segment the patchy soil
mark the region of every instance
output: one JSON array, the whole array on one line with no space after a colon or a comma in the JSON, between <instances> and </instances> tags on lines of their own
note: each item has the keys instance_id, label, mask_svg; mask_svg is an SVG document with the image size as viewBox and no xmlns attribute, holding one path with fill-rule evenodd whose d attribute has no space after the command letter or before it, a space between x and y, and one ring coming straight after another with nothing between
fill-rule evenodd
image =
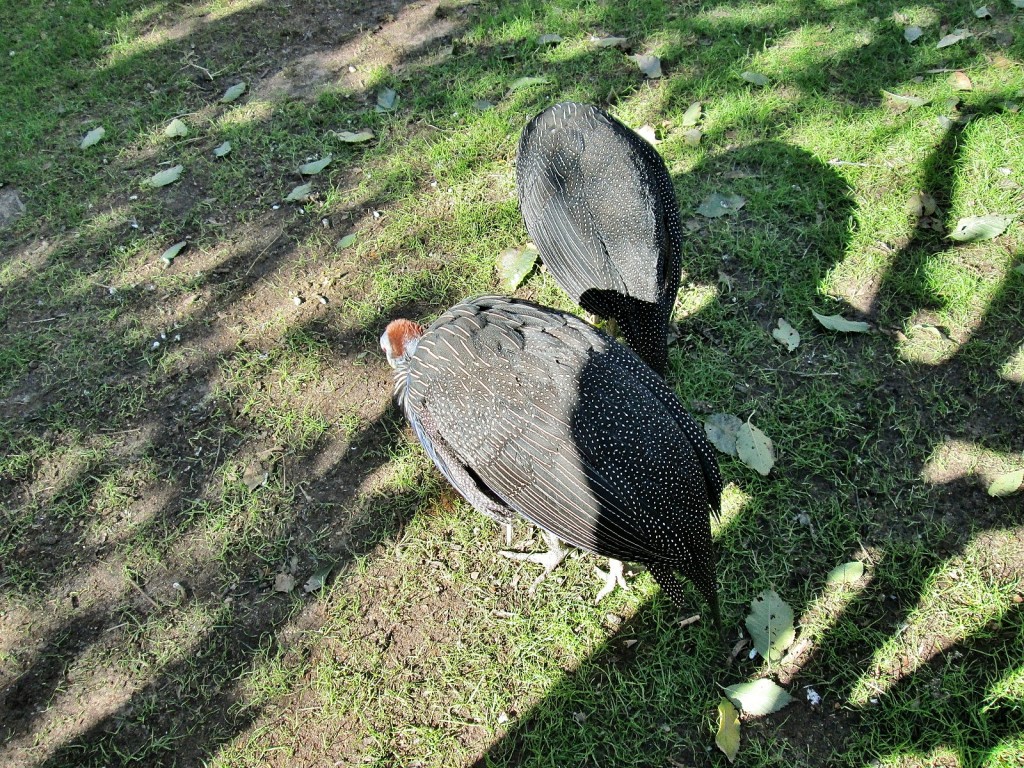
<instances>
[{"instance_id":1,"label":"patchy soil","mask_svg":"<svg viewBox=\"0 0 1024 768\"><path fill-rule=\"evenodd\" d=\"M78 392L69 370L39 362L0 402L0 419L23 427L48 458L1 482L0 501L13 510L42 507L53 511L23 522L33 534L0 569L0 583L24 562L49 575L39 593L61 584L42 612L5 600L0 625L0 767L74 765L78 753L101 742L112 749L111 764L199 766L260 720L288 721L294 751L269 751L265 765L358 764L374 747L355 718L332 734L304 730L295 715L323 703L304 683L321 664L373 684L376 669L399 669L414 685L421 668L461 635L476 611L470 597L499 595L498 613L523 599L516 584L479 583L477 596L439 584L415 605L381 593L381 585L401 582L403 566L388 562L361 574L360 560L400 536L411 500L379 498L371 511L358 500L385 487L390 453L408 439L403 421L390 404L391 380L374 343L387 317L356 324L342 310L367 290L367 265L335 261L327 266L297 259L297 243L308 241L323 223L272 210L227 237L221 247L191 254L187 270L205 275L181 301L159 294L152 263L113 286L92 286L80 303L53 315L29 310L7 318L10 328L36 324L72 332L95 319L103 332L148 333L149 359L128 355L105 376L103 392ZM431 56L458 31L465 10L435 2L295 3L261 21L279 26L280 47L269 47L240 21L219 20L221 41L203 39L207 58L217 59L216 46L251 46L251 89L259 96L312 100L325 85L344 86L368 100L366 75L378 66L398 70L413 57ZM1020 423L1003 399L975 391L970 361L957 360L937 376L929 358L908 366L894 354L865 400L897 401L904 411L923 414L912 426L928 436L989 434L997 444L1009 443ZM769 719L745 722L744 738L796 765L820 766L847 750L864 712L850 706L826 682L840 675L833 660L807 645L779 675L785 684L820 686L821 706L801 703ZM1021 523L969 480L985 470L983 461L951 452L930 469L929 481L943 486L931 512L945 527L933 545L938 558L962 552L974 530ZM287 509L263 510L253 502L254 530L274 529L287 546L279 551L217 550L216 521L204 518L203 502L234 487L241 505L265 482L290 493ZM299 587L328 565L331 579L352 577L349 598L365 606L357 633L378 652L361 658L337 637L322 604L273 592L275 575L290 575ZM308 345L329 376L305 387L266 378L219 380L214 363L231 355L257 360L274 352L283 326L288 344ZM522 721L494 732L470 719L425 719L424 727L453 730L453 738L482 764L519 765L532 722L525 702ZM250 399L301 401L329 426L309 445L295 448L263 426L247 405ZM57 402L102 409L105 401L128 418L82 440L33 429L34 420ZM734 255L722 260L739 311L769 328L778 316L756 270ZM802 357L766 384L743 385L751 403L778 391L793 391L844 360L813 354L809 343ZM244 677L260 655L279 658L295 687L272 702L247 700ZM863 433L874 428L854 403L848 433L835 436L836 448L878 462L892 461L907 433L886 435L862 452ZM905 519L890 491L865 484L849 503L870 505L893 539L920 537L920 520ZM1012 585L1024 574L1024 540L998 541L984 573L992 581ZM92 527L77 529L58 513L82 487L119 499L107 510L97 506ZM912 608L876 588L849 620L899 622ZM923 407L938 385L944 398L975 402L979 418L966 426ZM678 765L707 764L706 734L680 733ZM588 667L595 678L605 666L628 670L632 653L613 639ZM179 216L200 204L203 193L184 186L167 191L162 204ZM183 42L202 34L206 19L192 16L154 34ZM6 252L40 265L54 254L42 238ZM154 540L163 566L142 570L129 545ZM706 344L727 346L706 321L694 320L685 330ZM111 329L97 319L113 307L131 310L131 324ZM850 304L868 317L877 311L872 284ZM366 206L355 206L338 218L372 227ZM216 91L200 65L187 62L199 87ZM963 650L979 660L990 651L984 637ZM160 643L192 649L185 660L153 641L159 624ZM811 473L807 484L825 494L831 484ZM200 526L211 533L201 546L188 534ZM451 551L436 570L463 566ZM951 335L951 358L970 338ZM945 655L957 638L932 638ZM1012 615L990 633L1013 632ZM906 419L894 418L893 430L910 429ZM159 274L179 275L177 263ZM1024 392L1012 402L1024 411ZM139 752L162 744L152 757ZM144 405L128 405L141 392ZM127 647L130 664L117 657Z\"/></svg>"},{"instance_id":2,"label":"patchy soil","mask_svg":"<svg viewBox=\"0 0 1024 768\"><path fill-rule=\"evenodd\" d=\"M363 296L365 265L289 266L300 243L320 224L280 211L268 212L214 249L189 253L188 270L206 277L186 299L169 305L151 280L175 274L177 264L162 272L153 262L114 286L98 286L78 304L52 316L30 311L7 317L10 328L36 324L67 329L112 307L130 311L132 326L150 329L151 360L128 359L108 374L115 413L133 391L145 393L145 411L82 442L47 432L35 437L51 458L0 484L3 503L14 510L45 501L28 488L45 487L53 508L68 501L61 494L86 475L114 484L123 503L116 518L98 514L95 528L72 530L56 513L28 521L32 534L0 568L0 584L20 561L48 574L67 587L41 613L4 600L0 629L0 766L67 765L89 744L109 743L123 762L135 755L146 764L203 765L221 741L251 722L255 712L237 708L239 675L250 665L263 637L295 612L295 603L270 591L275 565L254 554L203 551L187 533L197 504L255 466L265 472L263 481L292 487L293 505L280 524L291 532L287 567L301 584L327 562L335 579L402 525L401 519L369 519L354 498L369 489L404 427L390 405L391 375L372 355L383 318L364 328L347 322L339 309ZM395 67L456 30L462 12L438 13L439 2L291 3L286 10L263 9L261 23L280 24L281 47L252 49L253 90L262 97L311 98L325 85L346 84L362 92L367 71ZM213 362L238 350L267 353L269 331L286 324L319 347L332 375L302 393L305 404L330 426L313 451L287 448L252 422L241 391L233 407L212 393L227 386L213 376ZM72 384L46 365L41 358L0 402L0 419L26 425L57 402L67 405ZM217 40L203 37L206 17L188 17L166 30L158 18L150 34L159 41L199 40L206 59L217 59L216 45L231 47L258 39L247 31L252 19L220 20ZM180 643L196 644L192 662L208 666L198 674L182 661L165 668L146 628L178 620ZM140 573L121 545L149 529L166 565ZM162 204L178 218L200 203L203 190L184 185L161 191ZM53 254L46 238L6 248L8 257L43 266ZM206 618L187 615L189 604L226 612L228 631L196 634ZM13 190L5 190L4 226L24 209ZM143 751L166 736L174 753L145 759ZM166 375L154 391L151 361L165 354ZM397 646L420 643L414 626L394 635ZM297 633L319 621L316 606L289 630ZM134 646L137 666L127 670L114 658ZM195 709L163 709L160 700L173 689L172 699ZM202 68L195 65L197 87L213 88ZM357 224L367 211L355 209L340 216ZM152 468L159 479L126 469L134 464ZM225 556L230 564L228 582L216 562ZM152 683L146 670L161 669ZM257 391L274 383L255 381Z\"/></svg>"}]
</instances>

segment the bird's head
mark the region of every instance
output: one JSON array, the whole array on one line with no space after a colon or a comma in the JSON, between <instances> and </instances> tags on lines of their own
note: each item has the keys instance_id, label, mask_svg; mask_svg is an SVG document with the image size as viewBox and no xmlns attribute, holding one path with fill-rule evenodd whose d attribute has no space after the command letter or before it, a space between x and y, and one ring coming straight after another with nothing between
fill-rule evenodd
<instances>
[{"instance_id":1,"label":"bird's head","mask_svg":"<svg viewBox=\"0 0 1024 768\"><path fill-rule=\"evenodd\" d=\"M424 326L406 319L398 319L389 323L380 339L380 344L390 366L394 368L407 364L409 360L415 352L418 342L424 331Z\"/></svg>"}]
</instances>

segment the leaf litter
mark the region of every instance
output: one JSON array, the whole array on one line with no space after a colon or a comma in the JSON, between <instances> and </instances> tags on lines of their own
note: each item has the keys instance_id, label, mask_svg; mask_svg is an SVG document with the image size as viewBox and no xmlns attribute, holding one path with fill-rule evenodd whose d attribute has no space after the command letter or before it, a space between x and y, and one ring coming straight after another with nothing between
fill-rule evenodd
<instances>
[{"instance_id":1,"label":"leaf litter","mask_svg":"<svg viewBox=\"0 0 1024 768\"><path fill-rule=\"evenodd\" d=\"M994 480L989 486L987 490L988 495L995 497L1003 497L1011 495L1024 488L1024 468L1018 470L1009 472L998 476Z\"/></svg>"},{"instance_id":2,"label":"leaf litter","mask_svg":"<svg viewBox=\"0 0 1024 768\"><path fill-rule=\"evenodd\" d=\"M276 574L274 581L274 592L289 593L294 590L297 583L295 578L292 574L285 572Z\"/></svg>"},{"instance_id":3,"label":"leaf litter","mask_svg":"<svg viewBox=\"0 0 1024 768\"><path fill-rule=\"evenodd\" d=\"M187 125L180 118L174 118L165 128L163 132L165 136L173 138L182 138L187 136L189 132Z\"/></svg>"},{"instance_id":4,"label":"leaf litter","mask_svg":"<svg viewBox=\"0 0 1024 768\"><path fill-rule=\"evenodd\" d=\"M725 215L734 214L740 210L746 203L746 199L739 195L723 195L719 193L714 193L703 201L696 211L700 215L710 218L718 218Z\"/></svg>"},{"instance_id":5,"label":"leaf litter","mask_svg":"<svg viewBox=\"0 0 1024 768\"><path fill-rule=\"evenodd\" d=\"M366 130L357 132L346 131L332 132L336 137L343 142L348 143L364 143L373 139L374 135L372 131Z\"/></svg>"},{"instance_id":6,"label":"leaf litter","mask_svg":"<svg viewBox=\"0 0 1024 768\"><path fill-rule=\"evenodd\" d=\"M509 87L509 93L513 93L522 89L538 85L546 84L549 82L548 78L541 76L526 76L513 81Z\"/></svg>"},{"instance_id":7,"label":"leaf litter","mask_svg":"<svg viewBox=\"0 0 1024 768\"><path fill-rule=\"evenodd\" d=\"M826 577L826 584L832 586L851 583L858 581L863 575L865 571L864 563L857 561L851 561L842 564L832 569Z\"/></svg>"},{"instance_id":8,"label":"leaf litter","mask_svg":"<svg viewBox=\"0 0 1024 768\"><path fill-rule=\"evenodd\" d=\"M684 127L689 127L696 126L700 121L702 117L702 112L703 108L702 103L698 101L691 104L684 113L681 120L681 125Z\"/></svg>"},{"instance_id":9,"label":"leaf litter","mask_svg":"<svg viewBox=\"0 0 1024 768\"><path fill-rule=\"evenodd\" d=\"M79 146L81 149L85 149L94 145L101 141L105 134L105 128L102 126L98 126L87 133L81 140Z\"/></svg>"},{"instance_id":10,"label":"leaf litter","mask_svg":"<svg viewBox=\"0 0 1024 768\"><path fill-rule=\"evenodd\" d=\"M785 651L795 640L794 614L791 607L773 590L765 590L755 597L751 604L750 613L745 620L745 625L752 638L756 651L770 664L781 660Z\"/></svg>"},{"instance_id":11,"label":"leaf litter","mask_svg":"<svg viewBox=\"0 0 1024 768\"><path fill-rule=\"evenodd\" d=\"M236 84L228 88L220 98L220 103L230 103L238 99L245 91L248 85L243 81Z\"/></svg>"},{"instance_id":12,"label":"leaf litter","mask_svg":"<svg viewBox=\"0 0 1024 768\"><path fill-rule=\"evenodd\" d=\"M657 137L655 129L649 125L645 125L635 130L637 131L635 132L653 146L655 146L660 143Z\"/></svg>"},{"instance_id":13,"label":"leaf litter","mask_svg":"<svg viewBox=\"0 0 1024 768\"><path fill-rule=\"evenodd\" d=\"M533 269L539 255L539 251L533 243L528 243L525 247L508 249L499 254L496 265L498 275L505 289L512 292L521 284Z\"/></svg>"},{"instance_id":14,"label":"leaf litter","mask_svg":"<svg viewBox=\"0 0 1024 768\"><path fill-rule=\"evenodd\" d=\"M303 586L303 591L307 594L321 589L326 583L335 564L331 563L321 567L310 576Z\"/></svg>"},{"instance_id":15,"label":"leaf litter","mask_svg":"<svg viewBox=\"0 0 1024 768\"><path fill-rule=\"evenodd\" d=\"M333 159L332 155L327 155L317 160L305 163L298 168L299 173L303 175L315 175L319 173L331 163Z\"/></svg>"},{"instance_id":16,"label":"leaf litter","mask_svg":"<svg viewBox=\"0 0 1024 768\"><path fill-rule=\"evenodd\" d=\"M376 99L376 111L381 112L388 112L395 108L398 98L398 94L394 89L387 87L383 87L378 91Z\"/></svg>"},{"instance_id":17,"label":"leaf litter","mask_svg":"<svg viewBox=\"0 0 1024 768\"><path fill-rule=\"evenodd\" d=\"M731 456L737 456L736 444L738 433L744 422L734 415L725 413L719 413L710 415L704 422L704 429L708 439L716 449Z\"/></svg>"},{"instance_id":18,"label":"leaf litter","mask_svg":"<svg viewBox=\"0 0 1024 768\"><path fill-rule=\"evenodd\" d=\"M894 93L883 89L881 94L885 95L888 105L900 111L923 106L929 103L929 99L913 96Z\"/></svg>"},{"instance_id":19,"label":"leaf litter","mask_svg":"<svg viewBox=\"0 0 1024 768\"><path fill-rule=\"evenodd\" d=\"M737 709L729 699L723 697L718 706L719 723L715 739L716 746L723 752L730 763L734 762L738 754L740 738L740 726Z\"/></svg>"},{"instance_id":20,"label":"leaf litter","mask_svg":"<svg viewBox=\"0 0 1024 768\"><path fill-rule=\"evenodd\" d=\"M860 321L851 321L839 315L822 315L811 309L812 314L821 325L828 329L840 332L854 332L861 333L871 331L871 324Z\"/></svg>"},{"instance_id":21,"label":"leaf litter","mask_svg":"<svg viewBox=\"0 0 1024 768\"><path fill-rule=\"evenodd\" d=\"M955 91L969 91L973 90L973 84L969 77L962 71L958 70L949 75L948 81Z\"/></svg>"},{"instance_id":22,"label":"leaf litter","mask_svg":"<svg viewBox=\"0 0 1024 768\"><path fill-rule=\"evenodd\" d=\"M794 700L790 694L771 680L765 679L760 679L755 681L728 686L724 690L729 700L740 707L745 715L760 716L771 714L780 710L789 704Z\"/></svg>"},{"instance_id":23,"label":"leaf litter","mask_svg":"<svg viewBox=\"0 0 1024 768\"><path fill-rule=\"evenodd\" d=\"M645 76L650 79L657 79L663 76L660 58L653 55L640 54L628 57L636 63L638 67Z\"/></svg>"},{"instance_id":24,"label":"leaf litter","mask_svg":"<svg viewBox=\"0 0 1024 768\"><path fill-rule=\"evenodd\" d=\"M767 476L775 463L775 455L773 443L764 432L752 424L748 420L741 425L737 432L736 445L736 455L742 462L763 476Z\"/></svg>"},{"instance_id":25,"label":"leaf litter","mask_svg":"<svg viewBox=\"0 0 1024 768\"><path fill-rule=\"evenodd\" d=\"M936 46L936 49L940 49L957 44L973 36L973 34L967 30L963 29L956 29L951 33L946 35L940 39Z\"/></svg>"},{"instance_id":26,"label":"leaf litter","mask_svg":"<svg viewBox=\"0 0 1024 768\"><path fill-rule=\"evenodd\" d=\"M287 202L292 202L305 200L309 195L313 186L310 183L295 186L284 199Z\"/></svg>"},{"instance_id":27,"label":"leaf litter","mask_svg":"<svg viewBox=\"0 0 1024 768\"><path fill-rule=\"evenodd\" d=\"M1011 216L996 214L960 218L954 230L947 236L951 239L961 242L974 242L992 239L1002 234L1007 228L1012 220Z\"/></svg>"},{"instance_id":28,"label":"leaf litter","mask_svg":"<svg viewBox=\"0 0 1024 768\"><path fill-rule=\"evenodd\" d=\"M591 35L590 42L597 47L616 47L624 49L627 45L629 38L613 36L599 38Z\"/></svg>"},{"instance_id":29,"label":"leaf litter","mask_svg":"<svg viewBox=\"0 0 1024 768\"><path fill-rule=\"evenodd\" d=\"M790 352L795 351L798 347L801 340L798 332L788 321L783 318L779 318L776 327L771 330L772 337L786 348Z\"/></svg>"},{"instance_id":30,"label":"leaf litter","mask_svg":"<svg viewBox=\"0 0 1024 768\"><path fill-rule=\"evenodd\" d=\"M166 266L170 266L176 256L187 247L188 243L185 239L176 243L167 248L161 256L160 259Z\"/></svg>"},{"instance_id":31,"label":"leaf litter","mask_svg":"<svg viewBox=\"0 0 1024 768\"><path fill-rule=\"evenodd\" d=\"M179 164L159 172L141 182L143 186L162 187L178 181L185 167Z\"/></svg>"}]
</instances>

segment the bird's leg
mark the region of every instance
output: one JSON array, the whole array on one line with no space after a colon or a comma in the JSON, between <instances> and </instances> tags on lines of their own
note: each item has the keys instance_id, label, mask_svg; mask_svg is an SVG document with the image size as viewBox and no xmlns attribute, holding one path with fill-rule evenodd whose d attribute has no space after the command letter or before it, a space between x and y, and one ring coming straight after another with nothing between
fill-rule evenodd
<instances>
[{"instance_id":1,"label":"bird's leg","mask_svg":"<svg viewBox=\"0 0 1024 768\"><path fill-rule=\"evenodd\" d=\"M528 591L532 595L538 586L564 559L568 555L568 550L562 546L560 541L551 533L543 531L544 538L549 547L549 551L544 553L528 553L509 551L502 551L498 553L513 560L534 562L544 566L544 570L533 582Z\"/></svg>"},{"instance_id":2,"label":"bird's leg","mask_svg":"<svg viewBox=\"0 0 1024 768\"><path fill-rule=\"evenodd\" d=\"M615 589L616 585L620 586L625 590L629 589L624 577L624 566L622 561L611 558L609 558L609 570L606 572L595 566L594 569L604 581L603 586L595 598L595 604L598 603Z\"/></svg>"},{"instance_id":3,"label":"bird's leg","mask_svg":"<svg viewBox=\"0 0 1024 768\"><path fill-rule=\"evenodd\" d=\"M508 547L512 545L513 539L513 527L511 523L504 524L506 546Z\"/></svg>"}]
</instances>

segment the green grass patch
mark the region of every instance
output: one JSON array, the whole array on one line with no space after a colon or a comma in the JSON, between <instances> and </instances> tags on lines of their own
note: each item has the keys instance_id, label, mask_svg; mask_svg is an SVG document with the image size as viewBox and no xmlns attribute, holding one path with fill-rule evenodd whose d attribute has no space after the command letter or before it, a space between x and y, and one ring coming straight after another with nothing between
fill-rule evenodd
<instances>
[{"instance_id":1,"label":"green grass patch","mask_svg":"<svg viewBox=\"0 0 1024 768\"><path fill-rule=\"evenodd\" d=\"M988 484L1024 463L1024 327L1021 12L1003 2L979 18L975 4L797 3L463 3L338 11L312 4L87 2L7 4L0 12L0 194L17 194L26 212L3 228L0 246L0 670L6 708L0 729L13 765L201 764L206 765L725 765L713 742L719 687L769 675L799 700L776 716L743 719L739 766L1016 766L1024 749L1021 497L989 498ZM774 440L778 463L766 478L723 453L724 513L715 529L727 640L737 642L752 598L772 588L795 609L800 652L770 667L741 649L731 661L705 623L688 625L645 573L595 607L597 557L572 557L531 596L534 568L501 557L505 532L471 510L441 478L389 401L392 382L376 343L387 320L402 315L428 322L465 295L498 291L495 255L528 239L516 202L513 161L521 129L540 109L565 98L597 103L633 127L653 126L676 189L686 237L668 381L698 418L720 411L750 420ZM993 239L960 245L947 237L961 217L1010 215L1007 231ZM516 295L577 312L547 272L536 269ZM696 210L714 192L744 198L736 213L710 220ZM869 322L870 333L838 333L821 328L810 310ZM866 563L864 580L837 588L824 577L850 559ZM647 81L626 53L660 55L665 76ZM695 100L703 104L700 143L688 142L681 117ZM800 347L788 352L770 334L781 317L801 333ZM181 180L154 190L141 181L179 163ZM247 93L228 105L218 101L227 87L244 80ZM332 163L311 177L297 167L329 153ZM397 91L394 109L376 110L379 89ZM519 523L514 547L543 546ZM81 150L80 138L102 124L104 140ZM163 135L173 117L189 126L186 138ZM159 256L181 239L189 245L167 265ZM940 38L960 28L971 35L939 49ZM372 131L366 143L346 143L341 132ZM311 185L307 200L283 201L301 183ZM592 39L625 36L628 51ZM935 208L914 209L924 192Z\"/></svg>"}]
</instances>

